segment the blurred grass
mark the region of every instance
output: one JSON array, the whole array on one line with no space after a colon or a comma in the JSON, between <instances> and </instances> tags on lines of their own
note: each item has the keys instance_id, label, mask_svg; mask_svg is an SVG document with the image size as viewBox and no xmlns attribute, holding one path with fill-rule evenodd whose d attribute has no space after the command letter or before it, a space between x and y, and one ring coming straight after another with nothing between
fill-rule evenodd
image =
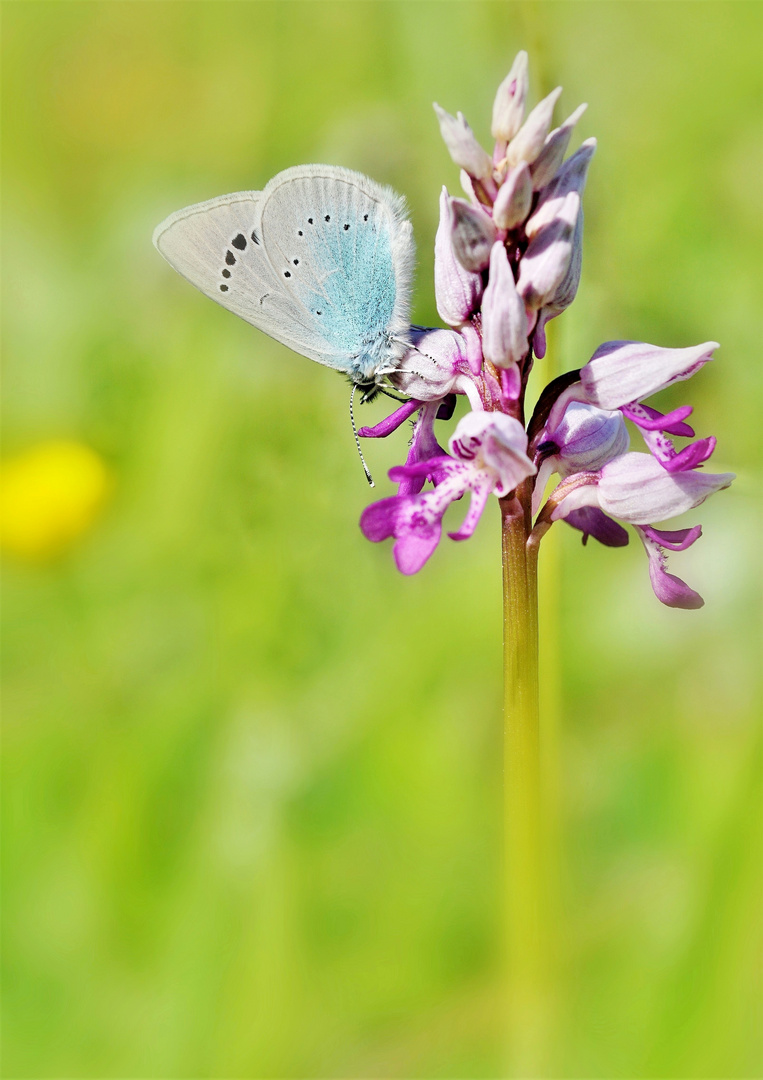
<instances>
[{"instance_id":1,"label":"blurred grass","mask_svg":"<svg viewBox=\"0 0 763 1080\"><path fill-rule=\"evenodd\" d=\"M150 248L151 228L172 209L228 191L260 186L286 165L321 160L363 170L407 194L420 249L415 319L434 325L431 254L440 184L457 188L429 103L462 110L485 138L493 93L518 47L529 47L535 86L563 83L562 110L589 101L580 135L600 138L586 198L586 264L578 302L558 323L558 367L578 365L609 337L685 345L715 337L723 348L688 388L699 434L719 434L716 468L738 471L737 484L701 510L705 539L673 564L708 600L701 613L668 612L653 599L641 550L582 549L571 530L549 537L561 582L557 625L546 628L558 649L561 890L556 936L562 947L554 1060L558 1077L750 1077L760 1075L761 848L759 498L762 9L758 3L77 3L3 4L5 453L14 454L49 439L74 439L97 451L116 481L100 523L43 566L10 559L5 572L4 932L6 1077L496 1077L499 1067L500 602L497 513L468 545L445 545L417 580L401 580L386 548L363 542L356 520L369 497L352 447L342 380L289 353L195 293ZM404 433L367 449L377 479L404 453ZM662 394L665 409L687 400L682 384Z\"/></svg>"}]
</instances>

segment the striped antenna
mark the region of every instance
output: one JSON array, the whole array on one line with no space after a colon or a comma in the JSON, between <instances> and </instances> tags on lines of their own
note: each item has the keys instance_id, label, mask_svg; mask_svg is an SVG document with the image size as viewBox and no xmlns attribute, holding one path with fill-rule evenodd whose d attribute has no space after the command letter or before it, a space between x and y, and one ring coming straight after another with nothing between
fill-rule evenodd
<instances>
[{"instance_id":1,"label":"striped antenna","mask_svg":"<svg viewBox=\"0 0 763 1080\"><path fill-rule=\"evenodd\" d=\"M364 457L358 435L354 419L353 402L357 385L353 383L349 405L349 410L352 429L359 457L367 480L371 488L376 487L372 477Z\"/></svg>"}]
</instances>

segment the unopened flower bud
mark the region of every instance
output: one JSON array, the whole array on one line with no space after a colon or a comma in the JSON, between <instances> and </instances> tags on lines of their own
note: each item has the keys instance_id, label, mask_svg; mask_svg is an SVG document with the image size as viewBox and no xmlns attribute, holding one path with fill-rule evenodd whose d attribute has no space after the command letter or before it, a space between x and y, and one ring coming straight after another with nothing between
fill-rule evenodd
<instances>
[{"instance_id":1,"label":"unopened flower bud","mask_svg":"<svg viewBox=\"0 0 763 1080\"><path fill-rule=\"evenodd\" d=\"M536 309L543 307L556 293L567 273L571 262L575 229L580 209L580 199L576 192L570 192L555 218L539 232L532 239L520 263L519 280L517 286L519 292L529 306Z\"/></svg>"},{"instance_id":2,"label":"unopened flower bud","mask_svg":"<svg viewBox=\"0 0 763 1080\"><path fill-rule=\"evenodd\" d=\"M551 125L554 107L561 93L561 87L557 87L533 109L518 132L509 144L506 157L510 166L515 166L521 161L525 161L529 164L534 162L542 150Z\"/></svg>"},{"instance_id":3,"label":"unopened flower bud","mask_svg":"<svg viewBox=\"0 0 763 1080\"><path fill-rule=\"evenodd\" d=\"M532 201L532 182L529 168L525 162L521 162L517 167L509 172L497 195L493 208L493 221L498 228L508 230L514 228L524 220L530 209Z\"/></svg>"},{"instance_id":4,"label":"unopened flower bud","mask_svg":"<svg viewBox=\"0 0 763 1080\"><path fill-rule=\"evenodd\" d=\"M528 87L528 54L521 50L517 55L509 73L499 87L494 101L491 131L496 140L508 143L514 136L521 126L524 113L524 105Z\"/></svg>"},{"instance_id":5,"label":"unopened flower bud","mask_svg":"<svg viewBox=\"0 0 763 1080\"><path fill-rule=\"evenodd\" d=\"M438 118L443 139L453 161L471 176L481 180L492 176L492 159L477 140L470 126L460 112L454 117L435 103L434 108Z\"/></svg>"},{"instance_id":6,"label":"unopened flower bud","mask_svg":"<svg viewBox=\"0 0 763 1080\"><path fill-rule=\"evenodd\" d=\"M440 221L435 240L434 283L437 311L443 321L452 326L461 326L479 305L483 287L481 275L466 270L455 256L451 240L452 230L452 217L447 190L443 188L440 199Z\"/></svg>"},{"instance_id":7,"label":"unopened flower bud","mask_svg":"<svg viewBox=\"0 0 763 1080\"><path fill-rule=\"evenodd\" d=\"M531 166L532 182L533 189L537 191L543 188L553 179L562 163L568 146L573 129L587 107L587 104L581 104L562 125L549 133L545 140L543 148Z\"/></svg>"},{"instance_id":8,"label":"unopened flower bud","mask_svg":"<svg viewBox=\"0 0 763 1080\"><path fill-rule=\"evenodd\" d=\"M538 320L533 339L534 354L539 358L544 358L546 350L545 326L548 322L563 312L575 299L581 276L582 266L583 214L582 205L578 213L572 240L572 252L567 272L554 293L547 301L538 314Z\"/></svg>"},{"instance_id":9,"label":"unopened flower bud","mask_svg":"<svg viewBox=\"0 0 763 1080\"><path fill-rule=\"evenodd\" d=\"M484 211L470 205L463 200L452 198L450 204L452 225L451 240L456 256L465 269L474 272L479 272L488 265L492 246L496 239L496 230L492 220Z\"/></svg>"},{"instance_id":10,"label":"unopened flower bud","mask_svg":"<svg viewBox=\"0 0 763 1080\"><path fill-rule=\"evenodd\" d=\"M585 141L581 146L562 166L543 192L535 211L527 221L526 230L528 237L532 238L544 227L555 219L568 195L573 192L582 197L586 182L589 165L596 148L596 139L592 138Z\"/></svg>"},{"instance_id":11,"label":"unopened flower bud","mask_svg":"<svg viewBox=\"0 0 763 1080\"><path fill-rule=\"evenodd\" d=\"M484 356L497 367L506 368L523 359L528 352L527 323L524 304L517 291L512 271L504 245L501 241L497 241L491 250L489 280L482 303L482 335Z\"/></svg>"}]
</instances>

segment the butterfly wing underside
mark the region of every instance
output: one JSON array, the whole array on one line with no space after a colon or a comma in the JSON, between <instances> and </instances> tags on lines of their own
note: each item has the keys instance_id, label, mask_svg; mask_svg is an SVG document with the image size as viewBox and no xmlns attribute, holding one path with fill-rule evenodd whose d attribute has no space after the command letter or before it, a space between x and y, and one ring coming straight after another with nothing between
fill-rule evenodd
<instances>
[{"instance_id":1,"label":"butterfly wing underside","mask_svg":"<svg viewBox=\"0 0 763 1080\"><path fill-rule=\"evenodd\" d=\"M408 326L408 303L414 253L411 229L400 197L359 174L326 166L302 166L277 175L262 192L237 192L192 206L171 215L155 230L154 243L169 264L207 296L298 353L357 378L371 377L386 367L392 370L405 347L388 344L393 336L406 334Z\"/></svg>"}]
</instances>

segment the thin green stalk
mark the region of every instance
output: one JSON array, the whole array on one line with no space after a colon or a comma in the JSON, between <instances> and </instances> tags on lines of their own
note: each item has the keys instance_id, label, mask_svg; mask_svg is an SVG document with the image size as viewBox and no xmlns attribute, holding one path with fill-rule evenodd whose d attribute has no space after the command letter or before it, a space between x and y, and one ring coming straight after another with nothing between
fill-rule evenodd
<instances>
[{"instance_id":1,"label":"thin green stalk","mask_svg":"<svg viewBox=\"0 0 763 1080\"><path fill-rule=\"evenodd\" d=\"M520 490L517 498L502 500L505 704L505 801L506 945L508 1004L507 1044L509 1076L542 1076L546 1034L546 968L543 927L545 873L542 836L538 661L537 545L527 543L530 523L526 505L529 492Z\"/></svg>"}]
</instances>

